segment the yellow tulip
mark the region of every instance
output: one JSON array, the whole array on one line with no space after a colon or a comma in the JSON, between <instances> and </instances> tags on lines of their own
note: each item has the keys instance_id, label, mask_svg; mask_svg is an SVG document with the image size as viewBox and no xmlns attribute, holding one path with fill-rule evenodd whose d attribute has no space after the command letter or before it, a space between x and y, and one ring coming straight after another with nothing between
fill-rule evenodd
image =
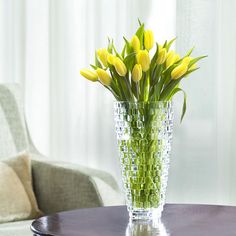
<instances>
[{"instance_id":1,"label":"yellow tulip","mask_svg":"<svg viewBox=\"0 0 236 236\"><path fill-rule=\"evenodd\" d=\"M180 59L180 55L179 54L175 54L175 62L179 61Z\"/></svg>"},{"instance_id":2,"label":"yellow tulip","mask_svg":"<svg viewBox=\"0 0 236 236\"><path fill-rule=\"evenodd\" d=\"M149 54L147 50L140 50L137 55L136 60L137 58L137 63L141 65L142 69L144 72L148 71L148 70L150 66L150 59Z\"/></svg>"},{"instance_id":3,"label":"yellow tulip","mask_svg":"<svg viewBox=\"0 0 236 236\"><path fill-rule=\"evenodd\" d=\"M135 64L134 68L133 66L132 75L132 79L134 82L138 82L142 77L142 68L140 64Z\"/></svg>"},{"instance_id":4,"label":"yellow tulip","mask_svg":"<svg viewBox=\"0 0 236 236\"><path fill-rule=\"evenodd\" d=\"M114 59L115 61L116 56L112 55L113 54L108 54L107 59L108 63L112 65L114 64Z\"/></svg>"},{"instance_id":5,"label":"yellow tulip","mask_svg":"<svg viewBox=\"0 0 236 236\"><path fill-rule=\"evenodd\" d=\"M111 77L105 70L98 68L96 71L98 76L100 80L103 85L108 86L111 84L112 79Z\"/></svg>"},{"instance_id":6,"label":"yellow tulip","mask_svg":"<svg viewBox=\"0 0 236 236\"><path fill-rule=\"evenodd\" d=\"M171 66L174 62L173 63L175 55L174 51L169 51L167 55L166 63L166 67L167 67Z\"/></svg>"},{"instance_id":7,"label":"yellow tulip","mask_svg":"<svg viewBox=\"0 0 236 236\"><path fill-rule=\"evenodd\" d=\"M166 66L167 68L174 64L174 63L180 59L180 57L177 53L176 55L174 51L170 51L169 53L168 51L166 62Z\"/></svg>"},{"instance_id":8,"label":"yellow tulip","mask_svg":"<svg viewBox=\"0 0 236 236\"><path fill-rule=\"evenodd\" d=\"M188 65L184 64L186 63L181 63L181 64L174 68L172 72L171 71L171 76L173 80L174 80L178 79L186 73L188 69Z\"/></svg>"},{"instance_id":9,"label":"yellow tulip","mask_svg":"<svg viewBox=\"0 0 236 236\"><path fill-rule=\"evenodd\" d=\"M167 52L165 48L163 48L159 50L158 57L156 63L159 65L164 63L166 59L167 55Z\"/></svg>"},{"instance_id":10,"label":"yellow tulip","mask_svg":"<svg viewBox=\"0 0 236 236\"><path fill-rule=\"evenodd\" d=\"M93 82L96 82L98 80L98 76L94 71L87 69L82 69L81 71L80 69L80 74L87 79Z\"/></svg>"},{"instance_id":11,"label":"yellow tulip","mask_svg":"<svg viewBox=\"0 0 236 236\"><path fill-rule=\"evenodd\" d=\"M131 40L130 45L131 43L131 46L135 52L138 52L140 49L140 43L139 38L135 35L134 35Z\"/></svg>"},{"instance_id":12,"label":"yellow tulip","mask_svg":"<svg viewBox=\"0 0 236 236\"><path fill-rule=\"evenodd\" d=\"M152 48L154 44L154 39L153 32L151 30L147 30L146 32L145 30L144 37L144 45L147 50L153 49Z\"/></svg>"},{"instance_id":13,"label":"yellow tulip","mask_svg":"<svg viewBox=\"0 0 236 236\"><path fill-rule=\"evenodd\" d=\"M97 50L97 54L99 58L99 59L106 68L108 66L107 62L107 58L109 54L107 50L108 49L102 48Z\"/></svg>"},{"instance_id":14,"label":"yellow tulip","mask_svg":"<svg viewBox=\"0 0 236 236\"><path fill-rule=\"evenodd\" d=\"M184 63L188 65L189 65L190 61L191 61L191 57L185 57L184 59L183 57L182 63Z\"/></svg>"},{"instance_id":15,"label":"yellow tulip","mask_svg":"<svg viewBox=\"0 0 236 236\"><path fill-rule=\"evenodd\" d=\"M190 57L185 57L184 59L183 57L182 63L184 63L189 66L190 61L191 63L192 58ZM197 65L195 63L189 67L189 71L190 70L196 69Z\"/></svg>"},{"instance_id":16,"label":"yellow tulip","mask_svg":"<svg viewBox=\"0 0 236 236\"><path fill-rule=\"evenodd\" d=\"M117 57L114 59L114 66L117 72L120 76L125 76L127 73L127 69L125 65L121 59Z\"/></svg>"}]
</instances>

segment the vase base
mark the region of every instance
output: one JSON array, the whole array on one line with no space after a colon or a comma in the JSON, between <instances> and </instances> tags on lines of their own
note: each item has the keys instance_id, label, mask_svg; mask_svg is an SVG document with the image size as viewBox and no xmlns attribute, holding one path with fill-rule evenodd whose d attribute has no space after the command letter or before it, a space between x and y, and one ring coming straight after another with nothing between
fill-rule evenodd
<instances>
[{"instance_id":1,"label":"vase base","mask_svg":"<svg viewBox=\"0 0 236 236\"><path fill-rule=\"evenodd\" d=\"M135 220L157 220L161 218L161 215L163 208L161 207L157 208L143 209L135 209L129 210L129 215L130 219Z\"/></svg>"}]
</instances>

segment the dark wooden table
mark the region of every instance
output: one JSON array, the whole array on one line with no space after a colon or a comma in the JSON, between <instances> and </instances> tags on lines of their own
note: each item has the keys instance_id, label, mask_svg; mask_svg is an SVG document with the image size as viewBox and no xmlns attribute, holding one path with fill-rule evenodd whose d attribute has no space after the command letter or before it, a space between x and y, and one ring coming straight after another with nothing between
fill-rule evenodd
<instances>
[{"instance_id":1,"label":"dark wooden table","mask_svg":"<svg viewBox=\"0 0 236 236\"><path fill-rule=\"evenodd\" d=\"M154 222L129 222L128 214L125 206L107 207L83 209L65 212L43 217L36 220L32 223L31 228L35 235L79 236L155 236L153 235L168 236L236 236L236 207L208 205L195 205L173 204L166 204L164 210L161 222L158 227Z\"/></svg>"}]
</instances>

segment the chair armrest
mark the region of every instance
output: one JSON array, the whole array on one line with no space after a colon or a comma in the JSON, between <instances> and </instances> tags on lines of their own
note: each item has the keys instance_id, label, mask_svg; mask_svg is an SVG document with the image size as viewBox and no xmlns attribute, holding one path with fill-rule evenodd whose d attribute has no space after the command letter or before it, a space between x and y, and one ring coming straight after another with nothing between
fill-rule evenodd
<instances>
[{"instance_id":1,"label":"chair armrest","mask_svg":"<svg viewBox=\"0 0 236 236\"><path fill-rule=\"evenodd\" d=\"M112 176L105 172L89 168L63 163L54 163L32 160L32 173L35 193L39 207L45 214L47 214L79 208L86 208L110 205L119 205L124 203L120 193L118 185Z\"/></svg>"}]
</instances>

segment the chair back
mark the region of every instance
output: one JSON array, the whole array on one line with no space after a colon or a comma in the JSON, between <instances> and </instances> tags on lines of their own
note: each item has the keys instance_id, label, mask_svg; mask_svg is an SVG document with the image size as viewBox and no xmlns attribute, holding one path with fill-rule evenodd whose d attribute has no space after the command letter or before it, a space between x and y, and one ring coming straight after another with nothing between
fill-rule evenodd
<instances>
[{"instance_id":1,"label":"chair back","mask_svg":"<svg viewBox=\"0 0 236 236\"><path fill-rule=\"evenodd\" d=\"M24 116L24 112L22 99L22 95L20 85L15 83L11 84L0 84L0 159L5 158L12 157L25 150L29 149L28 138L28 134Z\"/></svg>"}]
</instances>

